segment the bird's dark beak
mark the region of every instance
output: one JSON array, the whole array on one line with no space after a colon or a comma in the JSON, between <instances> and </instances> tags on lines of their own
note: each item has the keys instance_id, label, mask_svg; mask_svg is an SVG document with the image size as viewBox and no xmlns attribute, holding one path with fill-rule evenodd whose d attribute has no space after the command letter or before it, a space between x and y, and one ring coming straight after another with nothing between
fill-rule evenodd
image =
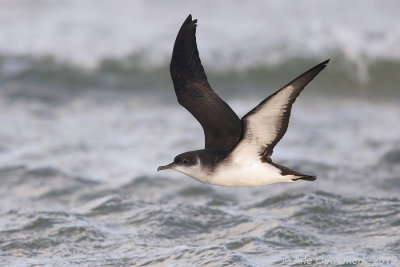
<instances>
[{"instance_id":1,"label":"bird's dark beak","mask_svg":"<svg viewBox=\"0 0 400 267\"><path fill-rule=\"evenodd\" d=\"M160 166L157 168L157 172L161 170L164 170L172 168L172 167L174 164L175 163L171 163L169 164L164 166Z\"/></svg>"}]
</instances>

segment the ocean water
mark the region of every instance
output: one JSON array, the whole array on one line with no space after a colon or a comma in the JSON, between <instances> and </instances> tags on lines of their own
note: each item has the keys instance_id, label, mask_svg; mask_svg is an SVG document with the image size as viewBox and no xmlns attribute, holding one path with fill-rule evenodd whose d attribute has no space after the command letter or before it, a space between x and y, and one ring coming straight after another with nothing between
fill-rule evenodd
<instances>
[{"instance_id":1,"label":"ocean water","mask_svg":"<svg viewBox=\"0 0 400 267\"><path fill-rule=\"evenodd\" d=\"M80 1L76 0L44 1L2 0L0 7L0 266L311 266L398 266L400 262L400 36L399 3L395 1L203 1L198 3L183 1ZM263 99L304 71L327 58L332 59L327 68L307 87L294 104L288 132L275 149L273 160L296 170L317 175L316 182L300 182L251 188L229 188L206 185L173 171L156 172L157 167L170 162L180 152L202 148L204 142L201 126L176 101L168 68L174 39L181 24L189 13L199 20L197 34L200 54L211 84L241 117Z\"/></svg>"}]
</instances>

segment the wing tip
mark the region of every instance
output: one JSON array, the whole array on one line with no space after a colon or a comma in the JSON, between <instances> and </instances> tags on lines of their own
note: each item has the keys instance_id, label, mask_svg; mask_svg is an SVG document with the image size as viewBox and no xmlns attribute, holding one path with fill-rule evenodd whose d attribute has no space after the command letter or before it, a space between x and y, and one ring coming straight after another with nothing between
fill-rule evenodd
<instances>
[{"instance_id":1,"label":"wing tip","mask_svg":"<svg viewBox=\"0 0 400 267\"><path fill-rule=\"evenodd\" d=\"M190 13L184 22L183 25L190 25L197 26L197 21L199 20L195 19L192 19L192 15Z\"/></svg>"},{"instance_id":2,"label":"wing tip","mask_svg":"<svg viewBox=\"0 0 400 267\"><path fill-rule=\"evenodd\" d=\"M323 68L322 69L326 67L330 61L330 58L327 59L322 62L318 64L314 67L309 70L311 70L319 68Z\"/></svg>"},{"instance_id":3,"label":"wing tip","mask_svg":"<svg viewBox=\"0 0 400 267\"><path fill-rule=\"evenodd\" d=\"M192 16L190 13L185 20L184 22L185 23L183 24L188 23L192 21Z\"/></svg>"},{"instance_id":4,"label":"wing tip","mask_svg":"<svg viewBox=\"0 0 400 267\"><path fill-rule=\"evenodd\" d=\"M327 59L320 64L322 64L326 65L330 62L330 58Z\"/></svg>"},{"instance_id":5,"label":"wing tip","mask_svg":"<svg viewBox=\"0 0 400 267\"><path fill-rule=\"evenodd\" d=\"M330 61L330 58L327 59L316 66L313 68L316 68L321 67L322 69L326 67Z\"/></svg>"},{"instance_id":6,"label":"wing tip","mask_svg":"<svg viewBox=\"0 0 400 267\"><path fill-rule=\"evenodd\" d=\"M286 85L285 87L294 83L296 83L296 81L302 81L302 86L299 86L300 91L299 92L324 69L330 61L330 59L328 59L324 61L313 67L299 76L295 79ZM305 78L304 80L302 79Z\"/></svg>"},{"instance_id":7,"label":"wing tip","mask_svg":"<svg viewBox=\"0 0 400 267\"><path fill-rule=\"evenodd\" d=\"M192 20L192 16L190 13L182 24L177 34L173 49L173 59L176 52L181 51L178 53L185 53L192 50L186 50L185 46L189 45L190 46L196 45L196 35L197 19Z\"/></svg>"}]
</instances>

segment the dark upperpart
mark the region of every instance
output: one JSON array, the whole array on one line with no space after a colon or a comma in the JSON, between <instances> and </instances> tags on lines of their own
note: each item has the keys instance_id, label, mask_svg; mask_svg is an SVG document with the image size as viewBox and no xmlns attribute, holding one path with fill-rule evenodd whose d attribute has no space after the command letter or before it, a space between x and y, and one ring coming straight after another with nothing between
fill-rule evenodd
<instances>
[{"instance_id":1,"label":"dark upperpart","mask_svg":"<svg viewBox=\"0 0 400 267\"><path fill-rule=\"evenodd\" d=\"M189 15L179 30L174 46L170 67L170 72L178 102L190 112L199 122L202 126L205 137L205 149L212 149L231 150L238 141L241 134L241 121L232 109L213 90L208 82L204 69L201 63L196 41L196 24L197 20L192 20L192 16Z\"/></svg>"}]
</instances>

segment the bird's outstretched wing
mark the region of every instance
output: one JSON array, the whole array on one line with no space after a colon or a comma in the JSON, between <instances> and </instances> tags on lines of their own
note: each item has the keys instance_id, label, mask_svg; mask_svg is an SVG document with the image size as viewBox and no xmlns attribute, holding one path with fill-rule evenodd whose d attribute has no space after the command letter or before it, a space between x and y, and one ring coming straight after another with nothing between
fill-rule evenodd
<instances>
[{"instance_id":1,"label":"bird's outstretched wing","mask_svg":"<svg viewBox=\"0 0 400 267\"><path fill-rule=\"evenodd\" d=\"M231 153L235 154L239 153L242 155L260 156L263 161L271 162L270 157L276 144L278 143L287 131L292 105L295 102L296 98L304 88L319 72L325 68L330 60L326 60L301 75L267 98L242 118L242 124L243 130L241 138L237 145Z\"/></svg>"},{"instance_id":2,"label":"bird's outstretched wing","mask_svg":"<svg viewBox=\"0 0 400 267\"><path fill-rule=\"evenodd\" d=\"M235 113L212 89L207 80L207 78L200 60L196 42L196 24L197 20L193 20L190 14L181 27L175 41L170 67L170 71L178 101L185 108L198 120L204 130L205 140L205 148L221 149L229 151L233 148L240 138L241 132L241 121Z\"/></svg>"}]
</instances>

